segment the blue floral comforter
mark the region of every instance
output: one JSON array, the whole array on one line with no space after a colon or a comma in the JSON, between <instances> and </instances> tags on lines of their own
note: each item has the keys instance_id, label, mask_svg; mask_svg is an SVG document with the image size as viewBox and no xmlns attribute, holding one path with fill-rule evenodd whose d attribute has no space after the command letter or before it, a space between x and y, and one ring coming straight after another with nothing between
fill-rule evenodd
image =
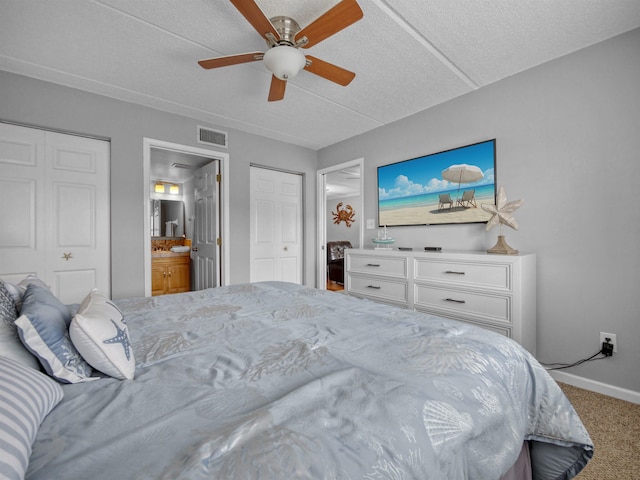
<instances>
[{"instance_id":1,"label":"blue floral comforter","mask_svg":"<svg viewBox=\"0 0 640 480\"><path fill-rule=\"evenodd\" d=\"M287 283L268 282L225 287L190 293L117 301L127 321L137 363L135 381L107 379L64 387L65 398L41 424L30 462L27 479L345 479L417 479L424 480L497 479L515 462L524 440L530 440L535 480L570 478L582 469L592 455L592 443L578 416L555 382L530 354L513 341L471 325Z\"/></svg>"}]
</instances>

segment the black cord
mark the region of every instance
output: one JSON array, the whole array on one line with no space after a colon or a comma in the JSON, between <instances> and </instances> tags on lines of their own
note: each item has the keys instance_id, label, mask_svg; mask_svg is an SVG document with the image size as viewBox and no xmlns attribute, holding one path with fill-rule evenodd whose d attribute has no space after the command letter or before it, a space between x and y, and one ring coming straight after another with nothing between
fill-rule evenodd
<instances>
[{"instance_id":1,"label":"black cord","mask_svg":"<svg viewBox=\"0 0 640 480\"><path fill-rule=\"evenodd\" d=\"M580 360L570 364L560 363L546 363L540 362L543 366L550 367L555 365L559 365L552 368L547 368L547 370L556 370L569 368L580 365L588 361L603 359L607 358L607 356L603 354L601 350L591 356L587 358ZM594 358L601 354L605 356L603 356L598 358Z\"/></svg>"}]
</instances>

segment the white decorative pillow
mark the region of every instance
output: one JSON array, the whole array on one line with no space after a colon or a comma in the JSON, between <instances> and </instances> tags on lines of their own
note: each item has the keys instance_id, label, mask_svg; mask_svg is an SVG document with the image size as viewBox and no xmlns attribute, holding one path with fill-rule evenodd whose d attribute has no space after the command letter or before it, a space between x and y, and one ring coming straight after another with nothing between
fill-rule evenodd
<instances>
[{"instance_id":1,"label":"white decorative pillow","mask_svg":"<svg viewBox=\"0 0 640 480\"><path fill-rule=\"evenodd\" d=\"M69 329L70 337L76 348L86 361L94 368L114 378L134 380L135 362L133 351L129 341L128 329L122 314L112 301L97 289L93 289L83 301L72 321Z\"/></svg>"},{"instance_id":2,"label":"white decorative pillow","mask_svg":"<svg viewBox=\"0 0 640 480\"><path fill-rule=\"evenodd\" d=\"M69 337L68 330L71 318L68 307L63 304L47 289L35 284L29 284L24 295L21 316L15 321L21 341L27 349L36 356L48 374L64 383L75 383L94 380L98 377L91 377L91 367L80 355Z\"/></svg>"},{"instance_id":3,"label":"white decorative pillow","mask_svg":"<svg viewBox=\"0 0 640 480\"><path fill-rule=\"evenodd\" d=\"M63 390L57 383L45 375L8 358L0 356L0 478L14 480L20 480L24 479L32 449L32 445L40 425L43 420L63 398Z\"/></svg>"}]
</instances>

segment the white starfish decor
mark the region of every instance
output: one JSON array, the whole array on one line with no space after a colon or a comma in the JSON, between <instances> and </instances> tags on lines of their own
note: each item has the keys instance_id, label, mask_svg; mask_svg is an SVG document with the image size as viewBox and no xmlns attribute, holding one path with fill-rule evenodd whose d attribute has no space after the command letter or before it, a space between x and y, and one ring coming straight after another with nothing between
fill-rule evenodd
<instances>
[{"instance_id":1,"label":"white starfish decor","mask_svg":"<svg viewBox=\"0 0 640 480\"><path fill-rule=\"evenodd\" d=\"M500 187L498 192L496 205L488 204L481 204L482 209L489 213L493 214L486 226L487 231L499 224L504 224L516 230L518 229L518 224L511 214L522 205L523 200L518 200L507 203L507 199L503 187Z\"/></svg>"},{"instance_id":2,"label":"white starfish decor","mask_svg":"<svg viewBox=\"0 0 640 480\"><path fill-rule=\"evenodd\" d=\"M498 224L502 225L506 225L516 230L518 229L518 224L511 214L521 206L524 200L519 200L508 202L503 187L500 187L497 196L496 205L488 204L481 204L482 209L492 214L492 216L488 222L486 228L487 231ZM487 252L493 254L516 255L519 251L510 247L506 242L503 235L498 235L498 240L495 246L487 250Z\"/></svg>"}]
</instances>

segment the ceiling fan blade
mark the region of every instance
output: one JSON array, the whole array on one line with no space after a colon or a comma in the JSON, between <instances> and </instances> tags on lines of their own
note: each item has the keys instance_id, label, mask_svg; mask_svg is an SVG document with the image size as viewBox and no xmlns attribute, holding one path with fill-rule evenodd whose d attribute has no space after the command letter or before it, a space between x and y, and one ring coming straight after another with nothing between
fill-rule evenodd
<instances>
[{"instance_id":1,"label":"ceiling fan blade","mask_svg":"<svg viewBox=\"0 0 640 480\"><path fill-rule=\"evenodd\" d=\"M352 72L342 68L309 55L305 56L311 63L306 65L304 69L312 73L343 86L346 86L355 78L356 74Z\"/></svg>"},{"instance_id":2,"label":"ceiling fan blade","mask_svg":"<svg viewBox=\"0 0 640 480\"><path fill-rule=\"evenodd\" d=\"M247 53L220 57L198 61L198 63L202 68L209 69L245 63L262 60L264 54L261 52L253 52L251 53Z\"/></svg>"},{"instance_id":3,"label":"ceiling fan blade","mask_svg":"<svg viewBox=\"0 0 640 480\"><path fill-rule=\"evenodd\" d=\"M236 8L246 19L263 38L267 39L267 33L272 34L277 41L281 37L270 21L255 2L254 0L230 0L231 2Z\"/></svg>"},{"instance_id":4,"label":"ceiling fan blade","mask_svg":"<svg viewBox=\"0 0 640 480\"><path fill-rule=\"evenodd\" d=\"M273 74L268 99L268 101L278 101L283 99L286 87L287 82L278 78Z\"/></svg>"},{"instance_id":5,"label":"ceiling fan blade","mask_svg":"<svg viewBox=\"0 0 640 480\"><path fill-rule=\"evenodd\" d=\"M363 13L356 0L343 0L317 19L297 33L295 37L296 43L305 36L309 42L302 48L308 48L317 44L336 33L363 18Z\"/></svg>"}]
</instances>

